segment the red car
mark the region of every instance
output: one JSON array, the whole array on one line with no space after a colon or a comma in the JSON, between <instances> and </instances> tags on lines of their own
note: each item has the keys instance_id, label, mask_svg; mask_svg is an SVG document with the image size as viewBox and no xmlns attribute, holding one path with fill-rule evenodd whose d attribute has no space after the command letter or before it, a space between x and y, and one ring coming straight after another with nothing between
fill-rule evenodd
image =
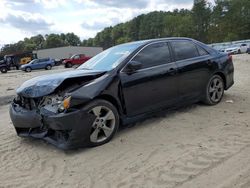
<instances>
[{"instance_id":1,"label":"red car","mask_svg":"<svg viewBox=\"0 0 250 188\"><path fill-rule=\"evenodd\" d=\"M85 56L85 54L76 54L74 55L69 59L65 59L63 62L63 63L65 67L65 68L69 68L73 66L74 65L80 65L84 63L92 57Z\"/></svg>"}]
</instances>

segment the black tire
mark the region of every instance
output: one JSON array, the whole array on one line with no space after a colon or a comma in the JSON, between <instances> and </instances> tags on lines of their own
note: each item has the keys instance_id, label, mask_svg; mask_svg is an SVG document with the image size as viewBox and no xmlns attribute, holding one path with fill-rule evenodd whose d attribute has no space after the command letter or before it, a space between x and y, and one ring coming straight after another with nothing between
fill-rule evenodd
<instances>
[{"instance_id":1,"label":"black tire","mask_svg":"<svg viewBox=\"0 0 250 188\"><path fill-rule=\"evenodd\" d=\"M48 65L44 68L47 70L51 70L52 68L52 66L50 65Z\"/></svg>"},{"instance_id":2,"label":"black tire","mask_svg":"<svg viewBox=\"0 0 250 188\"><path fill-rule=\"evenodd\" d=\"M222 99L224 94L224 86L225 84L221 76L217 75L213 75L209 80L206 87L205 96L203 102L208 105L215 105L219 103Z\"/></svg>"},{"instance_id":3,"label":"black tire","mask_svg":"<svg viewBox=\"0 0 250 188\"><path fill-rule=\"evenodd\" d=\"M71 68L73 66L72 63L69 62L65 64L65 68Z\"/></svg>"},{"instance_id":4,"label":"black tire","mask_svg":"<svg viewBox=\"0 0 250 188\"><path fill-rule=\"evenodd\" d=\"M31 67L26 67L25 70L25 72L31 72L32 71Z\"/></svg>"},{"instance_id":5,"label":"black tire","mask_svg":"<svg viewBox=\"0 0 250 188\"><path fill-rule=\"evenodd\" d=\"M93 109L102 107L101 108L100 113L99 118L97 116L96 120L93 123L91 129L91 131L88 138L88 146L93 147L102 145L110 141L113 137L117 131L119 126L119 115L117 110L115 106L109 102L105 100L97 99L87 104L84 108L87 112L94 114ZM100 117L101 118L105 118L105 112L106 108L110 110L109 112L112 111L112 117L109 118L111 119L106 119L104 123L103 119L101 123ZM101 124L105 124L105 127L111 129L108 131L110 135L106 137L106 133L104 128L98 127L98 123ZM93 142L92 136L95 130L99 128L99 132L97 134L97 138L96 142ZM100 140L98 142L98 136L100 136ZM105 137L107 138L102 138L102 136Z\"/></svg>"},{"instance_id":6,"label":"black tire","mask_svg":"<svg viewBox=\"0 0 250 188\"><path fill-rule=\"evenodd\" d=\"M8 70L7 67L2 67L0 68L1 72L2 73L7 73Z\"/></svg>"},{"instance_id":7,"label":"black tire","mask_svg":"<svg viewBox=\"0 0 250 188\"><path fill-rule=\"evenodd\" d=\"M239 54L241 54L241 50L239 48L238 53Z\"/></svg>"}]
</instances>

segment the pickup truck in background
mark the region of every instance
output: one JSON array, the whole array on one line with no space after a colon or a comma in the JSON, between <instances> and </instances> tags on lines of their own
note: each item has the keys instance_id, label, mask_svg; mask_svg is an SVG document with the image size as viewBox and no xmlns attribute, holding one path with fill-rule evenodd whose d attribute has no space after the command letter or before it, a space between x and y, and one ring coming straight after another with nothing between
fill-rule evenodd
<instances>
[{"instance_id":1,"label":"pickup truck in background","mask_svg":"<svg viewBox=\"0 0 250 188\"><path fill-rule=\"evenodd\" d=\"M70 58L69 59L65 59L62 63L64 64L65 68L70 68L75 65L80 65L84 63L92 57L85 56L85 54L76 54L74 55Z\"/></svg>"}]
</instances>

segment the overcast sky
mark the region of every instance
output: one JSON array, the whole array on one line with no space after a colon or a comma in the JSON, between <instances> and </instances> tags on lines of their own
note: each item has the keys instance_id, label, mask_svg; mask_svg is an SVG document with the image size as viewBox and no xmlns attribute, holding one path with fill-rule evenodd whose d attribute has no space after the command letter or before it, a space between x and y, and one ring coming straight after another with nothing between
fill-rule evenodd
<instances>
[{"instance_id":1,"label":"overcast sky","mask_svg":"<svg viewBox=\"0 0 250 188\"><path fill-rule=\"evenodd\" d=\"M0 0L0 45L8 43L12 43L37 34L62 33L73 32L78 35L82 39L86 39L90 37L94 37L97 32L102 30L105 27L129 20L140 14L156 10L172 10L176 8L191 8L194 0Z\"/></svg>"}]
</instances>

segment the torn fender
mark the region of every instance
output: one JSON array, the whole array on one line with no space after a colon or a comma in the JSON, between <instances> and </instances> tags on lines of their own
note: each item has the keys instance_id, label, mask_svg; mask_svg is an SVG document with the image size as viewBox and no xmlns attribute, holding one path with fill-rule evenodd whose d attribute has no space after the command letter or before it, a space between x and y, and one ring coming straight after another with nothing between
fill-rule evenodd
<instances>
[{"instance_id":1,"label":"torn fender","mask_svg":"<svg viewBox=\"0 0 250 188\"><path fill-rule=\"evenodd\" d=\"M101 94L107 87L108 89L108 85L110 85L113 79L113 75L112 77L110 74L106 74L102 76L85 85L81 87L75 91L69 94L72 98L72 99L78 99L82 101L83 102L90 100Z\"/></svg>"}]
</instances>

